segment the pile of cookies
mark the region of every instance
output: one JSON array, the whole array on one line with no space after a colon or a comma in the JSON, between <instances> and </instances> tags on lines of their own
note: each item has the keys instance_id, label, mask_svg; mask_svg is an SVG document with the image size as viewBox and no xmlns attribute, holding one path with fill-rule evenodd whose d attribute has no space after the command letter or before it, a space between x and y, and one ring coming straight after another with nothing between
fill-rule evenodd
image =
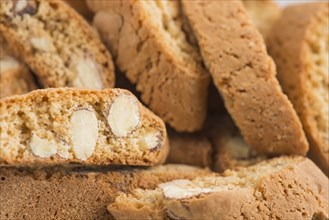
<instances>
[{"instance_id":1,"label":"pile of cookies","mask_svg":"<svg viewBox=\"0 0 329 220\"><path fill-rule=\"evenodd\" d=\"M0 96L0 219L329 219L329 60L329 3L312 3L290 6L283 10L270 0L219 1L203 0L2 0L0 10Z\"/></svg>"}]
</instances>

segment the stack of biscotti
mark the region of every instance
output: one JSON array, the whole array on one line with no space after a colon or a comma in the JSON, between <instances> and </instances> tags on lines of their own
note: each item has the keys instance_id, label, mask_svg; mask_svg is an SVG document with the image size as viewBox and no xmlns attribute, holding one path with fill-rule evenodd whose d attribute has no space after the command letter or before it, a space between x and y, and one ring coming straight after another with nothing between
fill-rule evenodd
<instances>
[{"instance_id":1,"label":"stack of biscotti","mask_svg":"<svg viewBox=\"0 0 329 220\"><path fill-rule=\"evenodd\" d=\"M328 51L326 36L321 30L327 24L323 18L328 15L327 4L313 4L285 10L271 33L270 29L280 15L280 9L270 0L255 1L165 0L88 0L84 1L60 0L2 0L0 11L0 30L7 53L34 75L40 87L61 87L34 91L25 95L11 96L0 100L0 219L241 219L329 219L329 179L306 156L310 142L312 158L325 171L326 148L323 144L328 133L324 124L326 108L321 104L328 101L325 96L327 63L322 59ZM290 24L302 27L297 42L288 41L297 57L303 53L301 61L294 56L293 65L306 72L291 71L296 77L294 82L285 74L285 44L280 43L284 38L297 39L284 28ZM274 63L267 53L266 42L278 66L278 82ZM166 162L210 168L214 171L185 165L160 165ZM86 4L95 15L92 23L99 33L87 22L92 16ZM113 87L115 78L117 84L131 90L105 88ZM290 83L300 88L296 98ZM111 53L117 69L115 77ZM299 105L299 99L310 101ZM310 70L318 73L313 79ZM280 34L281 27L288 35ZM15 86L11 81L7 89ZM1 79L1 86L8 84ZM21 94L30 91L23 88ZM314 110L306 106L314 104ZM299 19L304 12L306 18ZM146 106L140 103L138 97Z\"/></svg>"},{"instance_id":2,"label":"stack of biscotti","mask_svg":"<svg viewBox=\"0 0 329 220\"><path fill-rule=\"evenodd\" d=\"M95 169L83 170L77 168L73 168L64 170L59 167L35 170L18 168L0 168L0 219L102 219L112 219L111 215L107 210L107 206L114 201L120 192L129 192L137 187L145 189L154 189L160 183L178 179L178 178L191 179L201 176L209 175L211 171L182 165L165 165L147 169L128 168L124 170L117 168L108 168L104 167L101 171Z\"/></svg>"}]
</instances>

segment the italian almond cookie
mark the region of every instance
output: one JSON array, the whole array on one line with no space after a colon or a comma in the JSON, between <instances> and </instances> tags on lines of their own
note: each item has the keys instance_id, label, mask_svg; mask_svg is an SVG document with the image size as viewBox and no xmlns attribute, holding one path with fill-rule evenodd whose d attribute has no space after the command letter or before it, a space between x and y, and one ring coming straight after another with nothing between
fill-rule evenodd
<instances>
[{"instance_id":1,"label":"italian almond cookie","mask_svg":"<svg viewBox=\"0 0 329 220\"><path fill-rule=\"evenodd\" d=\"M205 134L201 133L194 133L192 134L180 133L172 131L168 134L170 146L170 151L168 157L166 161L168 163L172 163L185 164L202 167L211 167L212 163L212 147L211 143Z\"/></svg>"},{"instance_id":2,"label":"italian almond cookie","mask_svg":"<svg viewBox=\"0 0 329 220\"><path fill-rule=\"evenodd\" d=\"M262 35L264 39L267 39L272 27L276 21L277 21L281 14L281 10L278 4L275 2L271 0L244 0L242 1L246 9L248 14L255 25Z\"/></svg>"},{"instance_id":3,"label":"italian almond cookie","mask_svg":"<svg viewBox=\"0 0 329 220\"><path fill-rule=\"evenodd\" d=\"M106 165L110 164L131 165L155 165L165 161L168 151L167 136L165 126L162 120L140 104L138 100L128 91L119 89L97 90L82 90L66 88L67 89L50 89L34 91L26 95L5 98L0 101L0 109L2 113L0 117L1 126L0 165L50 165L72 163L76 163L84 165Z\"/></svg>"},{"instance_id":4,"label":"italian almond cookie","mask_svg":"<svg viewBox=\"0 0 329 220\"><path fill-rule=\"evenodd\" d=\"M134 189L131 193L122 193L117 197L115 203L109 204L108 209L115 219L205 219L209 220L214 219L223 219L227 220L236 219L328 219L329 196L328 179L314 163L307 158L299 157L284 157L262 162L253 166L235 171L229 170L225 172L223 176L213 175L198 177L192 180L181 179L159 184L154 190L146 190L138 188Z\"/></svg>"},{"instance_id":5,"label":"italian almond cookie","mask_svg":"<svg viewBox=\"0 0 329 220\"><path fill-rule=\"evenodd\" d=\"M235 125L231 118L226 114L221 115L212 116L207 119L205 131L212 145L213 149L213 170L217 172L222 172L228 169L232 169L236 168L249 166L257 163L261 161L266 159L266 156L254 152L252 148L245 142L238 129Z\"/></svg>"},{"instance_id":6,"label":"italian almond cookie","mask_svg":"<svg viewBox=\"0 0 329 220\"><path fill-rule=\"evenodd\" d=\"M1 50L0 57L0 99L8 96L17 95L23 94L33 90L37 89L37 86L32 74L28 69L25 64L18 60L12 53L7 46L7 44L0 36L0 52Z\"/></svg>"},{"instance_id":7,"label":"italian almond cookie","mask_svg":"<svg viewBox=\"0 0 329 220\"><path fill-rule=\"evenodd\" d=\"M206 66L211 74L214 82L224 99L225 105L228 111L241 132L245 140L255 151L269 155L292 154L306 155L308 149L308 144L299 119L292 105L285 94L284 95L278 82L275 76L276 72L274 63L267 53L263 39L256 28L252 23L240 1L188 1L182 0L184 11L195 34Z\"/></svg>"},{"instance_id":8,"label":"italian almond cookie","mask_svg":"<svg viewBox=\"0 0 329 220\"><path fill-rule=\"evenodd\" d=\"M41 84L45 87L74 87L92 89L100 89L114 87L114 69L111 56L95 32L83 18L69 6L64 2L57 0L2 0L0 12L0 30L13 52L22 59L38 77Z\"/></svg>"},{"instance_id":9,"label":"italian almond cookie","mask_svg":"<svg viewBox=\"0 0 329 220\"><path fill-rule=\"evenodd\" d=\"M328 3L313 3L311 4L303 4L294 6L290 6L285 9L281 18L275 25L269 39L269 52L277 64L278 74L278 78L284 91L292 102L301 120L310 145L310 156L322 169L329 177L329 79L329 66L328 62L329 52L329 36L328 31L329 23L328 19L329 13L329 7Z\"/></svg>"},{"instance_id":10,"label":"italian almond cookie","mask_svg":"<svg viewBox=\"0 0 329 220\"><path fill-rule=\"evenodd\" d=\"M120 71L126 74L127 78L134 84L136 84L136 88L141 94L142 101L153 111L178 132L193 132L202 128L206 114L208 86L209 82L209 75L203 67L201 57L196 49L187 39L187 34L183 31L184 19L180 9L178 1L149 1L118 0L114 1L88 1L90 8L96 12L93 23L108 46Z\"/></svg>"},{"instance_id":11,"label":"italian almond cookie","mask_svg":"<svg viewBox=\"0 0 329 220\"><path fill-rule=\"evenodd\" d=\"M92 171L82 170L54 169L29 170L20 168L6 167L0 167L0 219L59 219L57 220L78 219L90 220L99 219L114 219L107 210L107 204L115 201L115 197L121 192L129 192L137 187L145 189L154 189L160 183L169 181L180 178L192 179L198 176L209 175L210 171L189 166L181 165L167 165L163 166L158 166L147 169L123 169Z\"/></svg>"}]
</instances>

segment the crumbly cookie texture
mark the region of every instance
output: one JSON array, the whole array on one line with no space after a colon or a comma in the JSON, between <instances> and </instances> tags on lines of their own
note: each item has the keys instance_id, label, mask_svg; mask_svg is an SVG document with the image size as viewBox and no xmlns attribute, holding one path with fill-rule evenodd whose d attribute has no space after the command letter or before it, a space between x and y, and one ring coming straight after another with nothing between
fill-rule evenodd
<instances>
[{"instance_id":1,"label":"crumbly cookie texture","mask_svg":"<svg viewBox=\"0 0 329 220\"><path fill-rule=\"evenodd\" d=\"M88 8L85 0L63 0L65 1L72 7L81 15L88 21L91 21L93 17L93 14Z\"/></svg>"},{"instance_id":2,"label":"crumbly cookie texture","mask_svg":"<svg viewBox=\"0 0 329 220\"><path fill-rule=\"evenodd\" d=\"M172 163L185 164L202 167L211 167L212 163L212 146L205 134L201 133L194 134L178 133L171 130L168 135L169 138L170 150L168 157L166 161L168 163Z\"/></svg>"},{"instance_id":3,"label":"crumbly cookie texture","mask_svg":"<svg viewBox=\"0 0 329 220\"><path fill-rule=\"evenodd\" d=\"M37 89L37 86L32 74L28 69L25 64L18 60L9 49L5 40L0 37L0 52L1 50L0 57L0 99L8 96L17 95L23 94L33 90Z\"/></svg>"},{"instance_id":4,"label":"crumbly cookie texture","mask_svg":"<svg viewBox=\"0 0 329 220\"><path fill-rule=\"evenodd\" d=\"M329 65L328 61L329 53L329 43L328 22L329 7L328 3L313 3L287 7L283 12L283 15L273 28L268 44L270 53L277 65L278 77L284 91L288 96L292 102L301 120L310 145L310 156L322 169L329 177L329 79Z\"/></svg>"},{"instance_id":5,"label":"crumbly cookie texture","mask_svg":"<svg viewBox=\"0 0 329 220\"><path fill-rule=\"evenodd\" d=\"M139 165L152 165L164 162L168 152L168 147L166 129L163 121L143 106L139 102L129 91L118 89L96 90L82 90L66 88L67 89L54 89L38 90L25 95L6 98L0 101L0 109L2 113L0 117L1 129L0 165L49 165L71 163L79 163L87 165L116 164Z\"/></svg>"},{"instance_id":6,"label":"crumbly cookie texture","mask_svg":"<svg viewBox=\"0 0 329 220\"><path fill-rule=\"evenodd\" d=\"M252 20L255 25L262 35L265 40L267 39L270 33L271 29L275 23L279 18L281 14L281 10L278 4L275 2L271 0L244 0L242 1L246 9L249 16Z\"/></svg>"},{"instance_id":7,"label":"crumbly cookie texture","mask_svg":"<svg viewBox=\"0 0 329 220\"><path fill-rule=\"evenodd\" d=\"M83 18L69 6L64 2L57 0L1 0L0 17L0 30L13 52L24 61L37 76L44 87L75 87L91 89L100 89L114 87L114 69L111 56L95 32Z\"/></svg>"},{"instance_id":8,"label":"crumbly cookie texture","mask_svg":"<svg viewBox=\"0 0 329 220\"><path fill-rule=\"evenodd\" d=\"M212 116L207 119L206 124L205 132L209 138L213 147L213 170L217 172L222 172L228 169L232 169L240 167L244 167L252 165L266 159L265 155L260 155L253 151L251 147L245 142L238 129L235 125L231 118L226 113L221 115Z\"/></svg>"},{"instance_id":9,"label":"crumbly cookie texture","mask_svg":"<svg viewBox=\"0 0 329 220\"><path fill-rule=\"evenodd\" d=\"M182 165L166 165L145 169L130 169L128 168L109 171L105 169L101 172L89 171L85 170L79 171L60 168L56 171L45 169L36 171L14 168L0 168L0 219L69 219L83 219L87 220L102 219L114 219L107 210L107 204L115 201L115 197L121 192L129 192L137 187L145 189L154 189L157 184L180 178L191 179L200 176L209 175L209 170Z\"/></svg>"},{"instance_id":10,"label":"crumbly cookie texture","mask_svg":"<svg viewBox=\"0 0 329 220\"><path fill-rule=\"evenodd\" d=\"M158 0L154 1L132 0L123 0L121 1L88 1L90 8L97 12L93 22L105 41L114 57L115 61L119 68L136 87L141 94L141 98L146 105L172 127L178 131L192 132L201 129L206 115L207 98L209 79L209 75L202 66L202 59L195 47L187 41L187 35L183 30L183 17L178 1L168 1Z\"/></svg>"},{"instance_id":11,"label":"crumbly cookie texture","mask_svg":"<svg viewBox=\"0 0 329 220\"><path fill-rule=\"evenodd\" d=\"M253 166L235 171L229 170L225 172L223 176L210 175L196 178L192 180L181 179L159 184L158 187L153 190L134 189L131 194L122 193L117 197L115 203L109 204L108 209L115 219L151 219L241 219L328 219L329 215L328 211L329 199L328 179L314 163L307 158L297 157L282 157L262 162Z\"/></svg>"},{"instance_id":12,"label":"crumbly cookie texture","mask_svg":"<svg viewBox=\"0 0 329 220\"><path fill-rule=\"evenodd\" d=\"M276 72L274 63L267 53L263 39L249 18L241 1L194 1L182 0L184 11L195 34L205 63L211 74L214 82L224 99L225 105L241 132L245 140L256 151L260 153L265 153L270 155L293 154L305 155L308 150L308 144L299 119L292 105L286 96L282 93L281 88L275 76Z\"/></svg>"}]
</instances>

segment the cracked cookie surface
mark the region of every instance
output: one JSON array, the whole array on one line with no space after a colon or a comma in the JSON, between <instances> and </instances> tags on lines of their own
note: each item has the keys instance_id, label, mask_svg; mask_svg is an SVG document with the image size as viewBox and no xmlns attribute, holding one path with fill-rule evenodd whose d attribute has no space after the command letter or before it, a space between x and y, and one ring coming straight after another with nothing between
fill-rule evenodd
<instances>
[{"instance_id":1,"label":"cracked cookie surface","mask_svg":"<svg viewBox=\"0 0 329 220\"><path fill-rule=\"evenodd\" d=\"M40 82L45 87L75 87L93 89L100 89L114 87L114 69L111 56L97 35L82 17L65 3L58 0L1 0L0 19L0 29L9 46L18 57L22 59L38 77Z\"/></svg>"},{"instance_id":2,"label":"cracked cookie surface","mask_svg":"<svg viewBox=\"0 0 329 220\"><path fill-rule=\"evenodd\" d=\"M279 84L275 76L276 72L274 63L268 54L263 40L256 28L251 22L241 2L237 1L183 1L183 9L196 36L203 58L217 88L220 92L224 99L226 108L239 128L246 142L258 152L271 155L290 154L294 154L305 155L308 150L308 144L299 119L292 105L288 99L283 93Z\"/></svg>"},{"instance_id":3,"label":"cracked cookie surface","mask_svg":"<svg viewBox=\"0 0 329 220\"><path fill-rule=\"evenodd\" d=\"M168 153L168 147L166 129L162 120L140 104L138 100L128 91L119 89L95 90L82 90L66 88L67 89L53 89L37 90L25 95L10 97L0 100L1 117L0 160L0 165L51 165L71 163L77 163L87 165L104 165L113 164L136 165L152 165L163 163Z\"/></svg>"},{"instance_id":4,"label":"cracked cookie surface","mask_svg":"<svg viewBox=\"0 0 329 220\"><path fill-rule=\"evenodd\" d=\"M141 98L146 105L172 127L176 130L190 132L198 130L202 128L206 113L206 108L209 78L208 74L202 66L202 60L196 48L187 41L187 37L183 29L183 19L181 11L177 1L141 1L143 0L133 1L88 1L90 8L96 12L93 23L99 31L114 57L115 61L119 68L128 78L132 83L136 84L136 88L141 94Z\"/></svg>"}]
</instances>

